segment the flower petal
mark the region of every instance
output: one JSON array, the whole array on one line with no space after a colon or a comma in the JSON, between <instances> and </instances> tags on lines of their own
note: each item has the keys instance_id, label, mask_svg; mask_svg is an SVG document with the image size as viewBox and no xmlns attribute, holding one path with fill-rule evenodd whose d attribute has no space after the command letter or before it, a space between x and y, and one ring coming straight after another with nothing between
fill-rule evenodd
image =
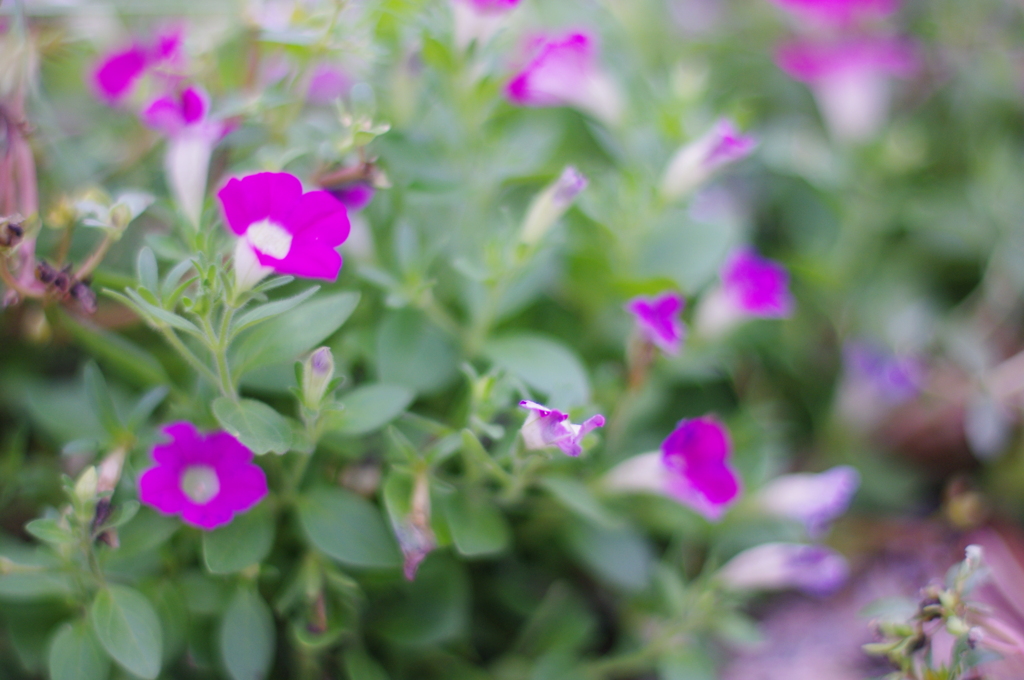
<instances>
[{"instance_id":1,"label":"flower petal","mask_svg":"<svg viewBox=\"0 0 1024 680\"><path fill-rule=\"evenodd\" d=\"M136 82L146 69L148 59L146 50L137 44L126 49L109 55L101 61L94 74L94 80L102 97L112 104L128 95Z\"/></svg>"},{"instance_id":2,"label":"flower petal","mask_svg":"<svg viewBox=\"0 0 1024 680\"><path fill-rule=\"evenodd\" d=\"M180 469L167 466L157 466L147 470L139 477L138 484L139 501L154 508L165 514L176 514L181 512L188 500L181 488Z\"/></svg>"}]
</instances>

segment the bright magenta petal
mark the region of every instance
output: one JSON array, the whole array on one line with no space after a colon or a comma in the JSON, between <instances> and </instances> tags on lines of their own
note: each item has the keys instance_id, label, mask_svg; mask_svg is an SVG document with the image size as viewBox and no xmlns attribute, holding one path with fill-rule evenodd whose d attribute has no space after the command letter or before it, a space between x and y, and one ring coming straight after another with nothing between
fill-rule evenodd
<instances>
[{"instance_id":1,"label":"bright magenta petal","mask_svg":"<svg viewBox=\"0 0 1024 680\"><path fill-rule=\"evenodd\" d=\"M147 55L145 50L136 44L128 49L108 55L100 64L94 74L94 79L101 95L110 103L114 103L128 95L139 77L143 74L147 65Z\"/></svg>"},{"instance_id":2,"label":"bright magenta petal","mask_svg":"<svg viewBox=\"0 0 1024 680\"><path fill-rule=\"evenodd\" d=\"M180 480L180 469L167 466L157 466L144 472L139 479L138 484L139 501L153 507L165 514L178 514L189 501L181 489Z\"/></svg>"}]
</instances>

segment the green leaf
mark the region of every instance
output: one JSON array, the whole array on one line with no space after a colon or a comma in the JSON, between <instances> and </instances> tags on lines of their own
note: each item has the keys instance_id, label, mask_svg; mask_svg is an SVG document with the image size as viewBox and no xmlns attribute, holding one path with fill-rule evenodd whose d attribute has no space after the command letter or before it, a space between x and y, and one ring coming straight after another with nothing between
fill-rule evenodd
<instances>
[{"instance_id":1,"label":"green leaf","mask_svg":"<svg viewBox=\"0 0 1024 680\"><path fill-rule=\"evenodd\" d=\"M172 294L176 293L176 289L181 288L181 279L187 272L195 267L195 261L192 257L188 257L177 264L168 272L160 289L160 293L162 302L169 307L177 303L177 296ZM153 292L157 292L154 288Z\"/></svg>"},{"instance_id":2,"label":"green leaf","mask_svg":"<svg viewBox=\"0 0 1024 680\"><path fill-rule=\"evenodd\" d=\"M89 610L89 616L94 631L102 646L115 661L130 672L147 680L153 680L160 673L162 648L161 630L159 620L150 602L140 592L125 586L111 585L99 591Z\"/></svg>"},{"instance_id":3,"label":"green leaf","mask_svg":"<svg viewBox=\"0 0 1024 680\"><path fill-rule=\"evenodd\" d=\"M461 491L441 497L441 508L445 515L453 541L460 554L469 557L473 557L498 553L506 549L510 541L511 532L506 518L496 506L482 495Z\"/></svg>"},{"instance_id":4,"label":"green leaf","mask_svg":"<svg viewBox=\"0 0 1024 680\"><path fill-rule=\"evenodd\" d=\"M67 596L75 590L71 577L65 574L40 571L38 572L19 572L11 573L0 576L0 600L15 601L25 601Z\"/></svg>"},{"instance_id":5,"label":"green leaf","mask_svg":"<svg viewBox=\"0 0 1024 680\"><path fill-rule=\"evenodd\" d=\"M95 363L90 361L84 366L84 383L90 405L96 414L99 421L110 436L118 437L124 428L113 402L104 377Z\"/></svg>"},{"instance_id":6,"label":"green leaf","mask_svg":"<svg viewBox=\"0 0 1024 680\"><path fill-rule=\"evenodd\" d=\"M268 503L262 503L246 513L238 515L226 526L204 533L202 539L204 559L207 567L212 573L223 574L237 572L264 559L269 553L273 543L275 532L275 519Z\"/></svg>"},{"instance_id":7,"label":"green leaf","mask_svg":"<svg viewBox=\"0 0 1024 680\"><path fill-rule=\"evenodd\" d=\"M405 584L403 596L394 598L389 602L381 602L375 617L380 635L398 644L424 647L455 639L465 634L469 621L470 590L469 581L464 566L449 554L436 551L424 561L413 582Z\"/></svg>"},{"instance_id":8,"label":"green leaf","mask_svg":"<svg viewBox=\"0 0 1024 680\"><path fill-rule=\"evenodd\" d=\"M379 664L363 651L358 649L350 649L344 652L343 663L348 680L389 680L387 673L381 668Z\"/></svg>"},{"instance_id":9,"label":"green leaf","mask_svg":"<svg viewBox=\"0 0 1024 680\"><path fill-rule=\"evenodd\" d=\"M494 363L516 376L532 388L548 396L548 406L566 409L586 403L590 396L590 385L584 366L573 351L558 341L535 334L518 334L494 339L486 344L485 353Z\"/></svg>"},{"instance_id":10,"label":"green leaf","mask_svg":"<svg viewBox=\"0 0 1024 680\"><path fill-rule=\"evenodd\" d=\"M449 337L422 314L412 309L404 309L388 315L379 326L376 347L376 358L378 374L382 382L403 385L419 392L430 393L444 388L457 377L460 358L458 350Z\"/></svg>"},{"instance_id":11,"label":"green leaf","mask_svg":"<svg viewBox=\"0 0 1024 680\"><path fill-rule=\"evenodd\" d=\"M119 527L129 522L138 512L141 506L139 502L134 500L125 500L115 505L113 510L109 517L97 529L104 530Z\"/></svg>"},{"instance_id":12,"label":"green leaf","mask_svg":"<svg viewBox=\"0 0 1024 680\"><path fill-rule=\"evenodd\" d=\"M630 591L637 591L643 589L649 581L653 570L653 552L646 540L639 534L630 528L608 529L586 522L578 521L572 523L568 529L569 544L593 573L608 582Z\"/></svg>"},{"instance_id":13,"label":"green leaf","mask_svg":"<svg viewBox=\"0 0 1024 680\"><path fill-rule=\"evenodd\" d=\"M227 397L218 397L212 404L213 413L222 427L237 438L258 456L268 452L285 453L291 448L292 433L288 421L275 410L262 402L250 399L242 399L236 402Z\"/></svg>"},{"instance_id":14,"label":"green leaf","mask_svg":"<svg viewBox=\"0 0 1024 680\"><path fill-rule=\"evenodd\" d=\"M139 283L144 288L156 293L159 285L159 277L157 261L152 249L145 245L139 252L136 261L136 271Z\"/></svg>"},{"instance_id":15,"label":"green leaf","mask_svg":"<svg viewBox=\"0 0 1024 680\"><path fill-rule=\"evenodd\" d=\"M272 662L275 645L275 632L273 616L269 608L256 591L241 586L236 592L226 610L221 624L219 641L221 656L229 675L235 680L261 680L267 676Z\"/></svg>"},{"instance_id":16,"label":"green leaf","mask_svg":"<svg viewBox=\"0 0 1024 680\"><path fill-rule=\"evenodd\" d=\"M74 623L66 623L58 629L51 642L48 659L48 665L51 680L108 680L110 673L110 662L85 620Z\"/></svg>"},{"instance_id":17,"label":"green leaf","mask_svg":"<svg viewBox=\"0 0 1024 680\"><path fill-rule=\"evenodd\" d=\"M314 286L294 296L260 305L239 316L232 325L232 334L236 334L266 320L284 313L294 308L316 293L321 287Z\"/></svg>"},{"instance_id":18,"label":"green leaf","mask_svg":"<svg viewBox=\"0 0 1024 680\"><path fill-rule=\"evenodd\" d=\"M612 529L624 526L624 521L607 510L593 495L585 484L572 478L551 476L543 479L540 484L546 489L565 507L580 517L605 528Z\"/></svg>"},{"instance_id":19,"label":"green leaf","mask_svg":"<svg viewBox=\"0 0 1024 680\"><path fill-rule=\"evenodd\" d=\"M311 350L335 332L348 318L357 306L360 296L352 291L318 296L240 336L232 352L231 364L239 374L260 366L293 361L302 354Z\"/></svg>"},{"instance_id":20,"label":"green leaf","mask_svg":"<svg viewBox=\"0 0 1024 680\"><path fill-rule=\"evenodd\" d=\"M405 411L414 398L414 392L405 387L385 384L372 384L358 387L342 397L343 410L330 412L326 419L326 429L347 436L359 436L377 430L390 422Z\"/></svg>"},{"instance_id":21,"label":"green leaf","mask_svg":"<svg viewBox=\"0 0 1024 680\"><path fill-rule=\"evenodd\" d=\"M198 338L202 338L203 334L195 324L172 312L157 306L147 301L136 291L132 289L126 289L126 294L143 315L151 317L150 322L156 321L155 325L168 325L172 327L189 333Z\"/></svg>"},{"instance_id":22,"label":"green leaf","mask_svg":"<svg viewBox=\"0 0 1024 680\"><path fill-rule=\"evenodd\" d=\"M60 526L57 520L49 518L44 518L31 521L25 525L25 529L28 533L45 542L55 544L62 544L69 543L75 540L75 536L71 532L70 528Z\"/></svg>"},{"instance_id":23,"label":"green leaf","mask_svg":"<svg viewBox=\"0 0 1024 680\"><path fill-rule=\"evenodd\" d=\"M693 645L684 647L678 647L661 656L658 661L658 676L660 680L714 680L718 677L713 660L709 656L706 650Z\"/></svg>"},{"instance_id":24,"label":"green leaf","mask_svg":"<svg viewBox=\"0 0 1024 680\"><path fill-rule=\"evenodd\" d=\"M357 495L341 489L322 487L311 491L301 498L298 505L300 522L306 535L317 549L346 565L365 568L391 568L399 566L403 561L393 536L376 507Z\"/></svg>"},{"instance_id":25,"label":"green leaf","mask_svg":"<svg viewBox=\"0 0 1024 680\"><path fill-rule=\"evenodd\" d=\"M69 314L61 312L61 325L81 344L106 367L139 385L146 386L163 384L169 380L162 364L146 350L116 333L113 333L74 318Z\"/></svg>"},{"instance_id":26,"label":"green leaf","mask_svg":"<svg viewBox=\"0 0 1024 680\"><path fill-rule=\"evenodd\" d=\"M130 430L134 431L141 427L163 401L166 397L170 390L165 385L159 385L149 390L141 396L128 414L127 425Z\"/></svg>"},{"instance_id":27,"label":"green leaf","mask_svg":"<svg viewBox=\"0 0 1024 680\"><path fill-rule=\"evenodd\" d=\"M705 224L696 222L688 218L685 212L677 211L668 214L659 227L652 232L643 247L638 273L647 278L665 277L673 280L688 294L694 294L714 277L728 252L737 240L736 227L730 224Z\"/></svg>"}]
</instances>

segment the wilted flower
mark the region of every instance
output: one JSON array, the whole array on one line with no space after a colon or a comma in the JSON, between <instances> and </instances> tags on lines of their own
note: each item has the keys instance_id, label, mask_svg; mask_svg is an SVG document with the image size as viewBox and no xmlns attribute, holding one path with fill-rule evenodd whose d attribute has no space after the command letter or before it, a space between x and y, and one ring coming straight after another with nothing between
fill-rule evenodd
<instances>
[{"instance_id":1,"label":"wilted flower","mask_svg":"<svg viewBox=\"0 0 1024 680\"><path fill-rule=\"evenodd\" d=\"M812 595L823 596L832 593L844 584L849 574L849 568L844 556L824 546L786 543L766 543L744 551L734 557L719 570L717 577L723 585L732 590L777 590L795 588Z\"/></svg>"},{"instance_id":2,"label":"wilted flower","mask_svg":"<svg viewBox=\"0 0 1024 680\"><path fill-rule=\"evenodd\" d=\"M567 455L575 457L582 453L582 440L591 431L606 424L603 415L595 415L580 424L574 424L568 421L568 414L524 399L518 406L529 410L530 412L520 432L527 449L534 450L556 446L562 449Z\"/></svg>"},{"instance_id":3,"label":"wilted flower","mask_svg":"<svg viewBox=\"0 0 1024 680\"><path fill-rule=\"evenodd\" d=\"M743 247L731 252L720 272L721 284L707 294L699 307L696 320L698 328L706 335L714 337L746 318L782 318L791 315L794 304L788 285L789 277L784 267L776 262L759 256L752 248Z\"/></svg>"},{"instance_id":4,"label":"wilted flower","mask_svg":"<svg viewBox=\"0 0 1024 680\"><path fill-rule=\"evenodd\" d=\"M519 4L521 0L453 0L453 8L455 28L455 43L461 49L467 49L474 41L479 44L486 43L501 27L505 20L505 15Z\"/></svg>"},{"instance_id":5,"label":"wilted flower","mask_svg":"<svg viewBox=\"0 0 1024 680\"><path fill-rule=\"evenodd\" d=\"M437 547L437 541L430 524L431 510L429 488L429 480L426 474L422 474L415 478L408 517L393 520L393 525L403 557L403 574L407 580L413 581L420 565L427 555Z\"/></svg>"},{"instance_id":6,"label":"wilted flower","mask_svg":"<svg viewBox=\"0 0 1024 680\"><path fill-rule=\"evenodd\" d=\"M165 171L169 185L178 203L193 225L198 225L205 195L209 163L213 148L225 132L224 123L209 119L209 97L200 87L187 87L178 92L163 96L155 100L143 111L142 118L145 123L168 136L168 146L165 158Z\"/></svg>"},{"instance_id":7,"label":"wilted flower","mask_svg":"<svg viewBox=\"0 0 1024 680\"><path fill-rule=\"evenodd\" d=\"M129 96L137 83L147 71L176 66L181 59L181 33L177 31L170 31L157 36L153 44L134 43L127 48L108 53L99 63L93 75L93 80L100 95L109 103L114 104Z\"/></svg>"},{"instance_id":8,"label":"wilted flower","mask_svg":"<svg viewBox=\"0 0 1024 680\"><path fill-rule=\"evenodd\" d=\"M527 211L521 231L521 242L532 245L540 241L547 232L571 206L577 197L588 185L588 180L574 166L567 166L556 181L549 185L533 199Z\"/></svg>"},{"instance_id":9,"label":"wilted flower","mask_svg":"<svg viewBox=\"0 0 1024 680\"><path fill-rule=\"evenodd\" d=\"M506 95L512 103L524 106L541 107L570 106L590 114L608 123L616 123L622 115L622 101L617 86L598 66L596 52L596 41L589 33L578 32L560 36L543 36L533 39L528 45L529 62L505 87Z\"/></svg>"},{"instance_id":10,"label":"wilted flower","mask_svg":"<svg viewBox=\"0 0 1024 680\"><path fill-rule=\"evenodd\" d=\"M907 41L863 38L834 43L797 42L781 47L776 56L776 62L789 76L810 86L826 124L836 139L845 142L861 142L873 138L886 122L889 106L891 77L909 78L918 68L917 51Z\"/></svg>"},{"instance_id":11,"label":"wilted flower","mask_svg":"<svg viewBox=\"0 0 1024 680\"><path fill-rule=\"evenodd\" d=\"M757 505L770 514L795 520L804 524L809 537L817 538L826 533L831 522L845 512L860 483L860 476L856 469L849 466L839 466L821 473L800 473L783 475L771 481L758 492L755 499Z\"/></svg>"},{"instance_id":12,"label":"wilted flower","mask_svg":"<svg viewBox=\"0 0 1024 680\"><path fill-rule=\"evenodd\" d=\"M171 442L155 446L152 454L157 465L143 472L139 479L139 500L165 514L180 514L185 523L209 530L229 523L236 513L246 512L268 494L264 471L252 462L253 453L227 432L216 432L203 435L189 422L179 422L164 427L163 432L171 438Z\"/></svg>"},{"instance_id":13,"label":"wilted flower","mask_svg":"<svg viewBox=\"0 0 1024 680\"><path fill-rule=\"evenodd\" d=\"M371 184L364 182L356 182L339 187L330 189L329 192L343 204L350 214L358 212L367 207L372 200L376 192L375 188Z\"/></svg>"},{"instance_id":14,"label":"wilted flower","mask_svg":"<svg viewBox=\"0 0 1024 680\"><path fill-rule=\"evenodd\" d=\"M684 196L703 184L722 168L749 156L757 146L757 141L754 137L740 133L733 122L727 119L720 119L715 126L701 137L683 146L674 154L665 171L660 186L661 195L667 200L673 200Z\"/></svg>"},{"instance_id":15,"label":"wilted flower","mask_svg":"<svg viewBox=\"0 0 1024 680\"><path fill-rule=\"evenodd\" d=\"M685 325L678 319L685 303L681 296L673 290L652 298L642 297L635 297L626 304L626 310L635 316L637 331L646 341L656 346L669 355L677 354L683 341L685 333Z\"/></svg>"},{"instance_id":16,"label":"wilted flower","mask_svg":"<svg viewBox=\"0 0 1024 680\"><path fill-rule=\"evenodd\" d=\"M344 242L349 232L349 221L344 206L326 191L303 192L299 179L287 173L263 172L237 179L231 179L218 193L228 227L239 237L233 256L238 290L246 290L271 271L309 278L336 279L343 261L336 248Z\"/></svg>"},{"instance_id":17,"label":"wilted flower","mask_svg":"<svg viewBox=\"0 0 1024 680\"><path fill-rule=\"evenodd\" d=\"M680 421L676 428L663 443L660 451L635 456L621 463L606 474L606 483L609 489L628 491L634 490L647 491L665 495L691 508L712 521L718 520L740 494L740 479L728 462L731 446L726 428L714 418L706 417Z\"/></svg>"}]
</instances>

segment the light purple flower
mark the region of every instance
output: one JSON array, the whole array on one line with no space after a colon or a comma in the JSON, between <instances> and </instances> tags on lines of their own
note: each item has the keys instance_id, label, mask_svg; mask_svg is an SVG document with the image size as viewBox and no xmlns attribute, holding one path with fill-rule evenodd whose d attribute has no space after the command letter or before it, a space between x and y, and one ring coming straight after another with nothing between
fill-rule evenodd
<instances>
[{"instance_id":1,"label":"light purple flower","mask_svg":"<svg viewBox=\"0 0 1024 680\"><path fill-rule=\"evenodd\" d=\"M307 93L307 100L312 103L319 104L330 104L347 93L353 84L350 78L341 68L328 63L319 63L313 68L310 78Z\"/></svg>"},{"instance_id":2,"label":"light purple flower","mask_svg":"<svg viewBox=\"0 0 1024 680\"><path fill-rule=\"evenodd\" d=\"M792 519L803 523L810 538L818 538L826 533L831 522L845 512L860 483L860 476L856 469L849 466L839 466L821 473L798 473L779 476L767 484L757 493L755 501L758 506L772 515Z\"/></svg>"},{"instance_id":3,"label":"light purple flower","mask_svg":"<svg viewBox=\"0 0 1024 680\"><path fill-rule=\"evenodd\" d=\"M608 123L615 123L621 118L622 102L617 86L598 66L596 40L589 34L582 31L559 36L539 36L527 44L528 64L506 85L505 94L512 103L523 106L544 107L571 106L590 114Z\"/></svg>"},{"instance_id":4,"label":"light purple flower","mask_svg":"<svg viewBox=\"0 0 1024 680\"><path fill-rule=\"evenodd\" d=\"M919 63L916 48L906 40L863 38L834 43L794 42L780 48L776 55L776 64L794 79L808 84L814 94L823 118L836 139L846 142L861 142L873 138L886 122L890 96L890 79L894 77L907 78L916 73Z\"/></svg>"},{"instance_id":5,"label":"light purple flower","mask_svg":"<svg viewBox=\"0 0 1024 680\"><path fill-rule=\"evenodd\" d=\"M155 446L152 453L156 465L143 472L138 481L139 500L165 514L180 514L185 523L210 531L230 522L235 514L247 511L267 495L267 485L264 471L252 462L253 453L227 432L215 432L203 435L189 422L177 422L164 427L163 432L171 438L171 442Z\"/></svg>"},{"instance_id":6,"label":"light purple flower","mask_svg":"<svg viewBox=\"0 0 1024 680\"><path fill-rule=\"evenodd\" d=\"M235 250L236 283L241 290L247 289L271 271L303 277L336 280L342 264L341 256L336 249L348 237L350 226L345 207L326 191L303 192L301 182L291 174L263 172L237 179L231 179L218 193L228 228L240 237Z\"/></svg>"},{"instance_id":7,"label":"light purple flower","mask_svg":"<svg viewBox=\"0 0 1024 680\"><path fill-rule=\"evenodd\" d=\"M744 551L734 557L719 570L717 577L727 588L740 591L757 590L778 590L794 588L814 596L823 596L833 593L844 584L849 575L849 568L844 556L824 546L786 543L766 543Z\"/></svg>"},{"instance_id":8,"label":"light purple flower","mask_svg":"<svg viewBox=\"0 0 1024 680\"><path fill-rule=\"evenodd\" d=\"M521 0L453 0L453 8L455 28L455 42L459 49L466 49L474 42L481 45L487 42L499 31L506 21L506 15L518 5Z\"/></svg>"},{"instance_id":9,"label":"light purple flower","mask_svg":"<svg viewBox=\"0 0 1024 680\"><path fill-rule=\"evenodd\" d=\"M673 156L667 166L662 179L660 189L662 196L669 201L684 196L703 184L722 168L749 156L756 149L758 142L754 137L742 134L731 120L723 119L717 121L713 128L699 138L681 147Z\"/></svg>"},{"instance_id":10,"label":"light purple flower","mask_svg":"<svg viewBox=\"0 0 1024 680\"><path fill-rule=\"evenodd\" d=\"M134 43L128 47L111 52L101 59L93 74L93 82L100 96L109 103L114 104L129 96L140 79L150 70L179 66L182 58L181 49L182 36L180 31L168 31L157 36L153 44Z\"/></svg>"},{"instance_id":11,"label":"light purple flower","mask_svg":"<svg viewBox=\"0 0 1024 680\"><path fill-rule=\"evenodd\" d=\"M578 457L582 452L582 440L592 430L604 426L605 418L601 415L595 415L580 424L574 424L568 421L568 414L544 406L531 401L524 400L519 403L520 408L527 408L530 412L521 430L521 434L527 449L534 450L556 446L569 456Z\"/></svg>"},{"instance_id":12,"label":"light purple flower","mask_svg":"<svg viewBox=\"0 0 1024 680\"><path fill-rule=\"evenodd\" d=\"M536 244L573 204L578 196L588 185L588 179L573 166L566 166L558 178L533 198L524 218L521 233L521 240L528 245Z\"/></svg>"},{"instance_id":13,"label":"light purple flower","mask_svg":"<svg viewBox=\"0 0 1024 680\"><path fill-rule=\"evenodd\" d=\"M685 303L681 296L673 290L652 298L642 297L635 297L626 304L626 310L634 315L639 333L648 342L656 346L669 355L677 354L683 341L685 333L685 325L678 319Z\"/></svg>"},{"instance_id":14,"label":"light purple flower","mask_svg":"<svg viewBox=\"0 0 1024 680\"><path fill-rule=\"evenodd\" d=\"M883 18L894 14L899 8L899 0L771 0L774 4L791 13L798 19L814 26L844 28L861 21Z\"/></svg>"},{"instance_id":15,"label":"light purple flower","mask_svg":"<svg viewBox=\"0 0 1024 680\"><path fill-rule=\"evenodd\" d=\"M915 356L896 355L875 343L868 341L852 341L845 344L843 350L844 371L850 380L867 383L873 393L873 398L878 399L889 405L899 405L917 396L924 385L925 373L923 362Z\"/></svg>"},{"instance_id":16,"label":"light purple flower","mask_svg":"<svg viewBox=\"0 0 1024 680\"><path fill-rule=\"evenodd\" d=\"M683 420L662 444L661 450L632 457L609 471L605 477L607 487L614 490L633 491L647 491L667 496L691 508L712 521L717 521L738 498L741 492L740 479L728 462L731 452L731 446L726 428L714 418L705 416L697 419Z\"/></svg>"}]
</instances>

